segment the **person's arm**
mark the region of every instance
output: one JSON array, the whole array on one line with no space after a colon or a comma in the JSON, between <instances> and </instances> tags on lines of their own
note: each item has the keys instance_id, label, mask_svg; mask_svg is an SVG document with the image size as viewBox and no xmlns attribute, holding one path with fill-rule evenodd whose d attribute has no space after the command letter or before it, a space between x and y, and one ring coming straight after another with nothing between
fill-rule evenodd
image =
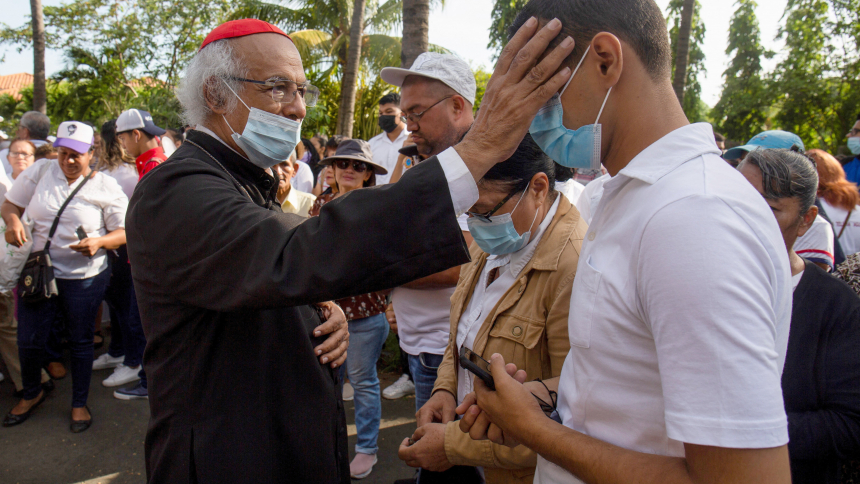
<instances>
[{"instance_id":1,"label":"person's arm","mask_svg":"<svg viewBox=\"0 0 860 484\"><path fill-rule=\"evenodd\" d=\"M391 175L390 179L390 183L396 183L401 177L404 171L406 170L405 165L405 160L409 158L405 155L399 153L397 161Z\"/></svg>"},{"instance_id":2,"label":"person's arm","mask_svg":"<svg viewBox=\"0 0 860 484\"><path fill-rule=\"evenodd\" d=\"M494 355L490 364L497 391L489 391L480 380L476 381L476 392L481 409L489 414L492 421L505 429L505 433L585 482L591 484L651 483L655 484L672 483L690 484L791 483L787 446L759 449L739 449L697 445L685 443L685 458L661 456L628 450L599 440L559 424L545 416L534 398L521 383L510 376L500 355ZM471 410L464 419L470 417Z\"/></svg>"},{"instance_id":3,"label":"person's arm","mask_svg":"<svg viewBox=\"0 0 860 484\"><path fill-rule=\"evenodd\" d=\"M402 286L410 289L436 289L440 288L453 287L457 285L459 279L462 266L455 266L441 272L415 280ZM473 238L467 230L462 232L467 247L471 245Z\"/></svg>"},{"instance_id":4,"label":"person's arm","mask_svg":"<svg viewBox=\"0 0 860 484\"><path fill-rule=\"evenodd\" d=\"M100 237L86 238L82 239L78 244L70 245L69 248L74 251L78 252L85 256L90 257L96 254L98 250L103 248L108 250L117 249L126 244L126 236L125 229L121 228Z\"/></svg>"},{"instance_id":5,"label":"person's arm","mask_svg":"<svg viewBox=\"0 0 860 484\"><path fill-rule=\"evenodd\" d=\"M0 213L6 225L5 238L6 242L17 247L21 247L27 240L25 230L20 218L23 215L24 209L15 205L8 201L4 201L0 207Z\"/></svg>"}]
</instances>

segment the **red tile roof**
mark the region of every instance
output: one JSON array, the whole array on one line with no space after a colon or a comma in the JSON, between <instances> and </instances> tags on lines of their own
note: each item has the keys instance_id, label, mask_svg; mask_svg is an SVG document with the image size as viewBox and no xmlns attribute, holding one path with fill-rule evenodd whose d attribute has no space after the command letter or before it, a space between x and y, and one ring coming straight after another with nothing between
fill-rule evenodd
<instances>
[{"instance_id":1,"label":"red tile roof","mask_svg":"<svg viewBox=\"0 0 860 484\"><path fill-rule=\"evenodd\" d=\"M11 95L14 99L20 99L20 90L25 87L29 86L33 84L34 76L28 73L18 73L13 75L0 76L0 95L7 94Z\"/></svg>"}]
</instances>

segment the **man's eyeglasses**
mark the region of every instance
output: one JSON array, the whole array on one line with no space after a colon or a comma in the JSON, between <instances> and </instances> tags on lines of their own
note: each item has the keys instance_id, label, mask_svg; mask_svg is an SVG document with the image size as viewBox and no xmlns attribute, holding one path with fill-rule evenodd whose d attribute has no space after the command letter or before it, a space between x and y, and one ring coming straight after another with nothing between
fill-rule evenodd
<instances>
[{"instance_id":1,"label":"man's eyeglasses","mask_svg":"<svg viewBox=\"0 0 860 484\"><path fill-rule=\"evenodd\" d=\"M346 170L352 165L353 170L358 173L364 173L369 168L367 164L357 160L353 160L339 159L333 161L333 164L342 170Z\"/></svg>"},{"instance_id":2,"label":"man's eyeglasses","mask_svg":"<svg viewBox=\"0 0 860 484\"><path fill-rule=\"evenodd\" d=\"M10 151L8 155L10 157L14 157L27 158L35 156L34 154L23 152L12 152Z\"/></svg>"},{"instance_id":3,"label":"man's eyeglasses","mask_svg":"<svg viewBox=\"0 0 860 484\"><path fill-rule=\"evenodd\" d=\"M849 133L848 136L849 137L856 137L860 136L860 129L856 128L852 128Z\"/></svg>"},{"instance_id":4,"label":"man's eyeglasses","mask_svg":"<svg viewBox=\"0 0 860 484\"><path fill-rule=\"evenodd\" d=\"M524 190L522 190L517 187L512 191L498 204L491 210L487 212L482 214L469 211L465 212L469 217L474 217L485 222L491 222L491 217L509 200L516 194Z\"/></svg>"},{"instance_id":5,"label":"man's eyeglasses","mask_svg":"<svg viewBox=\"0 0 860 484\"><path fill-rule=\"evenodd\" d=\"M416 124L420 121L421 117L431 109L440 103L454 96L448 96L441 99L423 111L419 113L414 113L407 115L401 115L400 118L404 124L410 121L415 124Z\"/></svg>"},{"instance_id":6,"label":"man's eyeglasses","mask_svg":"<svg viewBox=\"0 0 860 484\"><path fill-rule=\"evenodd\" d=\"M264 81L254 80L236 77L228 77L232 80L251 83L261 85L268 87L273 100L278 103L287 104L292 103L298 93L306 106L311 107L315 106L319 98L320 92L318 88L308 83L303 83L299 84L292 80L277 78Z\"/></svg>"}]
</instances>

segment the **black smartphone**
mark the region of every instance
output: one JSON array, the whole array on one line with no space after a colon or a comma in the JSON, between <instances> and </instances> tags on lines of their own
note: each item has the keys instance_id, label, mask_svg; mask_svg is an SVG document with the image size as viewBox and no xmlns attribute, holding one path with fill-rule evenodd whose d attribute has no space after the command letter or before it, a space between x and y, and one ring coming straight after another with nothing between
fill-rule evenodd
<instances>
[{"instance_id":1,"label":"black smartphone","mask_svg":"<svg viewBox=\"0 0 860 484\"><path fill-rule=\"evenodd\" d=\"M80 241L88 237L87 233L85 231L82 226L79 226L76 230L76 234Z\"/></svg>"},{"instance_id":2,"label":"black smartphone","mask_svg":"<svg viewBox=\"0 0 860 484\"><path fill-rule=\"evenodd\" d=\"M490 390L495 390L494 380L491 374L489 366L489 362L478 355L465 346L460 347L459 359L460 365L465 369L471 372L480 378L487 386Z\"/></svg>"}]
</instances>

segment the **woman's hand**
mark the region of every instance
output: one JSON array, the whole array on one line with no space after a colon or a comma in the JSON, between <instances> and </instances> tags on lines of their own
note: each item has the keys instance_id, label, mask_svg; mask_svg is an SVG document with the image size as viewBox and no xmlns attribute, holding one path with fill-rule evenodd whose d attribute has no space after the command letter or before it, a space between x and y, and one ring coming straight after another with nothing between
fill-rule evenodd
<instances>
[{"instance_id":1,"label":"woman's hand","mask_svg":"<svg viewBox=\"0 0 860 484\"><path fill-rule=\"evenodd\" d=\"M390 326L391 331L393 331L397 335L398 329L396 315L394 311L393 304L388 304L385 311L385 315L388 322Z\"/></svg>"},{"instance_id":2,"label":"woman's hand","mask_svg":"<svg viewBox=\"0 0 860 484\"><path fill-rule=\"evenodd\" d=\"M497 444L512 447L518 446L529 424L541 418L547 418L531 391L538 391L538 385L543 393L547 392L540 383L524 384L526 373L512 364L505 365L502 355L494 354L490 360L490 367L497 391L490 391L482 380L475 378L475 392L468 395L456 410L463 416L459 424L462 431L470 434L473 440L489 440ZM535 386L527 389L526 385Z\"/></svg>"},{"instance_id":3,"label":"woman's hand","mask_svg":"<svg viewBox=\"0 0 860 484\"><path fill-rule=\"evenodd\" d=\"M87 238L83 239L77 244L69 246L69 248L75 251L80 253L85 256L90 257L94 256L97 252L97 251L103 247L103 242L101 237L94 238Z\"/></svg>"},{"instance_id":4,"label":"woman's hand","mask_svg":"<svg viewBox=\"0 0 860 484\"><path fill-rule=\"evenodd\" d=\"M346 361L347 351L349 344L349 336L347 320L343 311L338 305L331 301L316 305L322 309L326 321L321 325L314 329L314 336L318 337L326 334L330 334L324 343L315 348L315 353L319 358L320 364L327 364L331 361L330 368L336 368L341 365Z\"/></svg>"},{"instance_id":5,"label":"woman's hand","mask_svg":"<svg viewBox=\"0 0 860 484\"><path fill-rule=\"evenodd\" d=\"M23 224L17 216L11 218L10 223L6 225L5 238L6 242L13 246L20 247L27 241L26 234Z\"/></svg>"}]
</instances>

